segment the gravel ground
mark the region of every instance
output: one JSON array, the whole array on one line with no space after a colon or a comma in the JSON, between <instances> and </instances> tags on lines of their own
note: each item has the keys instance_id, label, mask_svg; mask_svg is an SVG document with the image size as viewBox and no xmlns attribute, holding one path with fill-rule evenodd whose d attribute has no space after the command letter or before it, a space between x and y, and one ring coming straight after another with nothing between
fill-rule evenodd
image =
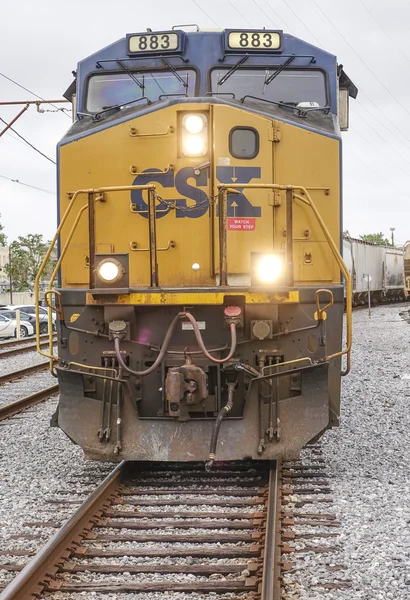
<instances>
[{"instance_id":1,"label":"gravel ground","mask_svg":"<svg viewBox=\"0 0 410 600\"><path fill-rule=\"evenodd\" d=\"M35 351L31 352L26 353L13 355L9 357L2 357L0 352L0 374L4 374L35 365L46 361L47 359L39 354Z\"/></svg>"},{"instance_id":2,"label":"gravel ground","mask_svg":"<svg viewBox=\"0 0 410 600\"><path fill-rule=\"evenodd\" d=\"M336 552L331 555L316 556L311 553L297 553L295 559L300 570L299 583L291 597L300 600L410 600L410 483L408 472L410 461L410 367L409 354L410 332L409 325L399 314L405 311L408 319L408 305L374 308L370 320L366 311L354 312L354 342L351 374L343 380L342 426L327 433L322 440L323 454L330 471L334 505L323 509L338 513L341 521L340 538L327 542L319 536L309 540L312 545L335 544ZM53 402L48 402L27 418L1 427L0 447L3 472L7 464L7 473L1 473L0 520L2 533L20 531L29 514L31 520L41 520L45 507L45 498L53 495L53 490L64 488L69 475L91 474L97 483L107 472L102 466L86 464L79 450L71 445L58 430L46 428ZM327 567L343 564L346 568L332 578L352 581L351 588L343 590L319 590L313 587L324 573L329 581ZM158 600L168 594L121 594L121 599ZM172 594L173 600L198 600L209 596L190 594ZM90 595L95 599L114 600L118 594ZM62 594L65 600L81 600L85 594ZM181 541L190 530L180 530ZM25 542L24 548L31 548L30 543ZM59 515L65 512L58 507ZM20 540L13 546L19 548ZM44 444L38 447L38 439ZM81 483L76 489L81 492Z\"/></svg>"},{"instance_id":3,"label":"gravel ground","mask_svg":"<svg viewBox=\"0 0 410 600\"><path fill-rule=\"evenodd\" d=\"M374 308L370 320L366 311L354 312L352 367L351 374L343 379L341 426L326 433L322 441L323 455L329 467L334 502L331 510L339 513L341 521L340 551L324 561L327 565L342 564L348 568L339 577L352 581L352 588L345 590L318 591L311 587L320 575L320 566L315 565L315 557L299 555L298 562L305 564L305 575L300 578L301 590L294 597L303 600L388 600L410 600L410 484L409 474L410 456L410 327L399 314L410 311L407 304ZM323 546L323 538L318 541Z\"/></svg>"},{"instance_id":4,"label":"gravel ground","mask_svg":"<svg viewBox=\"0 0 410 600\"><path fill-rule=\"evenodd\" d=\"M58 382L57 381L48 370L30 375L14 381L3 384L0 388L0 406L5 405L24 397L28 395L54 385ZM17 368L22 368L21 366Z\"/></svg>"},{"instance_id":5,"label":"gravel ground","mask_svg":"<svg viewBox=\"0 0 410 600\"><path fill-rule=\"evenodd\" d=\"M50 417L54 411L57 400L52 399L1 423L0 434L0 549L22 549L37 550L54 533L55 529L34 527L24 524L28 522L49 521L60 523L70 516L75 509L76 505L49 504L48 500L63 497L58 492L66 489L70 491L69 499L85 499L85 490L95 488L112 468L112 465L106 465L84 460L81 449L73 445L59 429L49 427ZM8 581L14 576L0 569L0 584ZM10 537L23 534L31 535L35 534L41 537L34 540ZM17 562L17 557L12 557L12 562ZM1 556L0 563L7 561ZM67 480L74 480L70 485Z\"/></svg>"}]
</instances>

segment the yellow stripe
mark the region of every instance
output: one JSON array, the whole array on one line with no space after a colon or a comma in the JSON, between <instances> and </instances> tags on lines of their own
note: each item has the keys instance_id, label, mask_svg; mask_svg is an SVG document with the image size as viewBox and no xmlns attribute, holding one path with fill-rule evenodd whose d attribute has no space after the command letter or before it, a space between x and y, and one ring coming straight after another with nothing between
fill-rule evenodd
<instances>
[{"instance_id":1,"label":"yellow stripe","mask_svg":"<svg viewBox=\"0 0 410 600\"><path fill-rule=\"evenodd\" d=\"M90 293L87 293L86 300L87 305L115 305L119 304L128 305L182 305L186 306L193 305L219 305L224 304L225 298L230 296L239 297L244 297L247 304L268 304L299 303L299 293L297 290L284 293L248 292L183 292L179 293L160 291L156 292L109 295L102 294L95 297Z\"/></svg>"}]
</instances>

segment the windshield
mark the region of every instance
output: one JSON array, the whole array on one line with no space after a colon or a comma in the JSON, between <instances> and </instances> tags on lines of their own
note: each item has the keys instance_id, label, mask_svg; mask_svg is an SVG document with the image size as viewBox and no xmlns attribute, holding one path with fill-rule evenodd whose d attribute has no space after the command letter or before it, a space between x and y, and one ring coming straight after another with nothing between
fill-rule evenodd
<instances>
[{"instance_id":1,"label":"windshield","mask_svg":"<svg viewBox=\"0 0 410 600\"><path fill-rule=\"evenodd\" d=\"M89 81L88 86L86 109L92 113L96 113L107 108L127 103L145 96L152 101L157 100L160 95L186 94L193 97L195 90L195 71L184 69L174 69L178 75L170 71L146 72L132 72L132 77L126 73L101 74L92 76Z\"/></svg>"},{"instance_id":2,"label":"windshield","mask_svg":"<svg viewBox=\"0 0 410 600\"><path fill-rule=\"evenodd\" d=\"M211 73L211 91L215 93L233 93L237 99L241 98L246 95L256 96L271 101L295 104L296 105L302 102L315 102L322 106L327 105L325 75L322 71L310 69L287 69L281 72L269 82L269 80L275 73L275 69L239 69L235 72L221 84L220 82L229 70L228 67L214 69Z\"/></svg>"}]
</instances>

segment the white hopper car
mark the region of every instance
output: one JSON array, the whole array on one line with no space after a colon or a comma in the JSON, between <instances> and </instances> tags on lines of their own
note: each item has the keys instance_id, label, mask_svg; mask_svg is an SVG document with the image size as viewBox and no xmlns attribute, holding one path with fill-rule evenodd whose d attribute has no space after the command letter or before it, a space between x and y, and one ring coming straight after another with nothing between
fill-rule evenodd
<instances>
[{"instance_id":1,"label":"white hopper car","mask_svg":"<svg viewBox=\"0 0 410 600\"><path fill-rule=\"evenodd\" d=\"M371 303L396 300L405 300L407 296L407 289L405 288L404 257L403 249L389 246L383 246L348 237L343 239L343 258L352 276L353 290L353 305L358 305L368 303L368 291L370 286ZM370 282L367 281L370 275Z\"/></svg>"}]
</instances>

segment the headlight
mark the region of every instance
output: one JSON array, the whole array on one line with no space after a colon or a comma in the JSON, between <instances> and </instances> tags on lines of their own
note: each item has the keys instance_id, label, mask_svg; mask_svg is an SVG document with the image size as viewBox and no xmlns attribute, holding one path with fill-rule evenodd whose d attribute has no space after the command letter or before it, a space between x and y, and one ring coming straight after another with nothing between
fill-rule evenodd
<instances>
[{"instance_id":1,"label":"headlight","mask_svg":"<svg viewBox=\"0 0 410 600\"><path fill-rule=\"evenodd\" d=\"M269 254L265 255L260 255L257 259L255 265L255 278L259 284L269 284L277 282L283 276L283 260L280 256L273 254Z\"/></svg>"},{"instance_id":2,"label":"headlight","mask_svg":"<svg viewBox=\"0 0 410 600\"><path fill-rule=\"evenodd\" d=\"M186 115L183 121L183 124L188 132L192 134L196 134L201 132L204 127L204 121L202 115L197 115L191 114L193 115Z\"/></svg>"},{"instance_id":3,"label":"headlight","mask_svg":"<svg viewBox=\"0 0 410 600\"><path fill-rule=\"evenodd\" d=\"M121 263L114 259L105 259L98 264L97 270L99 277L103 280L108 283L113 283L121 278L124 272Z\"/></svg>"},{"instance_id":4,"label":"headlight","mask_svg":"<svg viewBox=\"0 0 410 600\"><path fill-rule=\"evenodd\" d=\"M182 128L181 135L181 147L183 155L189 157L197 157L206 155L208 151L208 119L206 115L201 113L193 113L191 114L186 114L182 117L181 124Z\"/></svg>"},{"instance_id":5,"label":"headlight","mask_svg":"<svg viewBox=\"0 0 410 600\"><path fill-rule=\"evenodd\" d=\"M183 140L183 147L184 153L188 156L199 156L203 154L205 146L205 140L202 139L202 136L196 135L186 135Z\"/></svg>"}]
</instances>

